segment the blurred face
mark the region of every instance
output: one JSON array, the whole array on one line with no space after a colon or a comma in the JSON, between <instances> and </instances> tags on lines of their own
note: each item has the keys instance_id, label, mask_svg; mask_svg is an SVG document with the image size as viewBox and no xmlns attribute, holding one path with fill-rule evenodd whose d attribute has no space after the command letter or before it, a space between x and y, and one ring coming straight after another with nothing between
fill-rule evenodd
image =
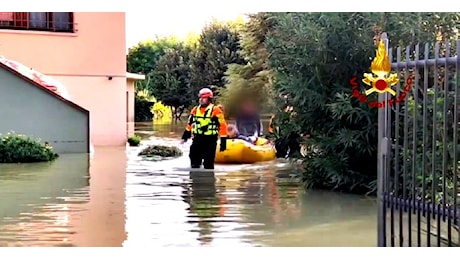
<instances>
[{"instance_id":1,"label":"blurred face","mask_svg":"<svg viewBox=\"0 0 460 260\"><path fill-rule=\"evenodd\" d=\"M255 111L255 107L253 103L249 102L245 102L242 107L243 111L247 112L251 112Z\"/></svg>"},{"instance_id":2,"label":"blurred face","mask_svg":"<svg viewBox=\"0 0 460 260\"><path fill-rule=\"evenodd\" d=\"M208 105L209 103L209 99L206 97L200 97L199 100L200 105Z\"/></svg>"}]
</instances>

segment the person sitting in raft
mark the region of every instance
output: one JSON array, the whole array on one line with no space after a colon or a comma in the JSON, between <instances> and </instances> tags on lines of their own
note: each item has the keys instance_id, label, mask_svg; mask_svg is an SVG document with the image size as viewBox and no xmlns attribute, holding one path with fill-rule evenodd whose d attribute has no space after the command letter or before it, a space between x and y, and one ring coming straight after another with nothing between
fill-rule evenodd
<instances>
[{"instance_id":1,"label":"person sitting in raft","mask_svg":"<svg viewBox=\"0 0 460 260\"><path fill-rule=\"evenodd\" d=\"M248 136L246 137L252 136L256 136L261 137L263 134L263 128L258 106L254 102L250 100L246 100L242 102L242 103L236 114L236 125L241 135Z\"/></svg>"},{"instance_id":2,"label":"person sitting in raft","mask_svg":"<svg viewBox=\"0 0 460 260\"><path fill-rule=\"evenodd\" d=\"M238 130L237 126L233 124L228 124L227 128L227 132L228 138L233 139L240 139L250 143L254 145L257 140L257 136L249 136L241 135Z\"/></svg>"}]
</instances>

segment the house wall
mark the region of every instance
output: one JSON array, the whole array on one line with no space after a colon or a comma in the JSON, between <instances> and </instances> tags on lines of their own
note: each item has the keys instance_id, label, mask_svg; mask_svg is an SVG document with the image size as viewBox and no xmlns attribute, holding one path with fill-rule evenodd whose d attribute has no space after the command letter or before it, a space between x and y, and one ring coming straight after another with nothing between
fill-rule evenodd
<instances>
[{"instance_id":1,"label":"house wall","mask_svg":"<svg viewBox=\"0 0 460 260\"><path fill-rule=\"evenodd\" d=\"M45 90L0 67L0 133L5 134L13 131L18 134L23 134L34 138L38 138L49 143L57 153L85 153L89 152L89 132L88 120L89 115L87 111L81 111L61 100Z\"/></svg>"},{"instance_id":2,"label":"house wall","mask_svg":"<svg viewBox=\"0 0 460 260\"><path fill-rule=\"evenodd\" d=\"M96 146L112 146L125 145L126 141L126 71L125 13L105 12L74 12L77 33L65 33L37 32L14 30L0 30L0 54L8 58L22 63L42 73L53 77L66 86L72 101L90 111L91 115L91 142Z\"/></svg>"}]
</instances>

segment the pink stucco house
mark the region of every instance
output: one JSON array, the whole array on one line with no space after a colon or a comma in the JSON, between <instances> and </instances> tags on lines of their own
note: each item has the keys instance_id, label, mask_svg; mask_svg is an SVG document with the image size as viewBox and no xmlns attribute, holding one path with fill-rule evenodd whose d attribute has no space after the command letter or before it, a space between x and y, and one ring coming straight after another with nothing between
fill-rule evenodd
<instances>
[{"instance_id":1,"label":"pink stucco house","mask_svg":"<svg viewBox=\"0 0 460 260\"><path fill-rule=\"evenodd\" d=\"M132 134L134 126L134 81L144 79L144 76L126 72L125 12L101 12L0 12L0 55L23 64L51 77L65 86L72 102L90 111L90 138L93 146L118 146L126 144L127 136Z\"/></svg>"}]
</instances>

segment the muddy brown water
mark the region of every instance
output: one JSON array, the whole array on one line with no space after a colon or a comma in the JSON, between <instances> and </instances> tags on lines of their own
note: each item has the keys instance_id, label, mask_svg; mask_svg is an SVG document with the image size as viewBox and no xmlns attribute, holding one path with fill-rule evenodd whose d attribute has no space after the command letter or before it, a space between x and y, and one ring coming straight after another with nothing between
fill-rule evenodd
<instances>
[{"instance_id":1,"label":"muddy brown water","mask_svg":"<svg viewBox=\"0 0 460 260\"><path fill-rule=\"evenodd\" d=\"M150 123L137 123L136 132L144 138L141 147L96 147L93 155L63 155L53 163L0 165L0 246L167 246L376 246L376 202L374 198L323 191L305 191L302 187L277 185L275 175L280 172L293 171L287 162L281 160L253 165L217 165L214 173L188 172L188 144L180 145L178 140L184 125L154 125ZM138 151L149 144L175 145L183 149L184 155L179 158L157 162L143 160L137 156Z\"/></svg>"}]
</instances>

